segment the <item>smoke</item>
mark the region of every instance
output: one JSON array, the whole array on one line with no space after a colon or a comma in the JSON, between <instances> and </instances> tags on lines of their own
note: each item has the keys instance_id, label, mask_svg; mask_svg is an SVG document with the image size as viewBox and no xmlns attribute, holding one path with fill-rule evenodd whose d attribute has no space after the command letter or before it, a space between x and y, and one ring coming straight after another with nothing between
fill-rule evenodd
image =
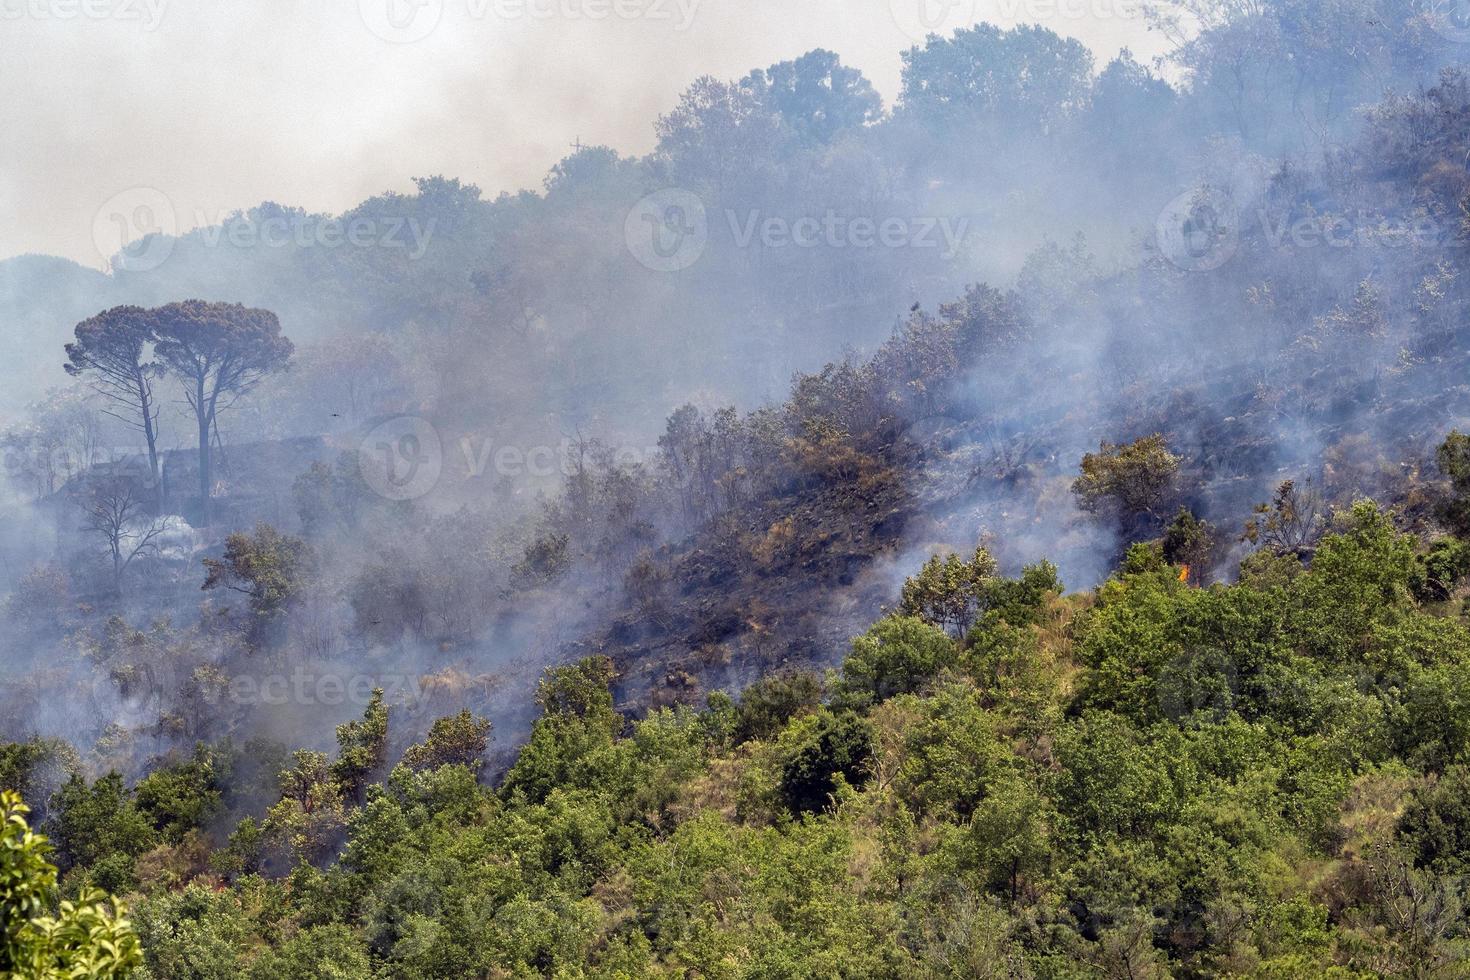
<instances>
[{"instance_id":1,"label":"smoke","mask_svg":"<svg viewBox=\"0 0 1470 980\"><path fill-rule=\"evenodd\" d=\"M395 10L388 0L308 4L277 0L247 5L186 4L162 0L103 0L86 5L91 17L61 0L6 0L0 54L13 97L0 110L0 127L25 138L9 140L0 158L0 259L30 252L65 256L95 269L108 257L93 244L95 214L113 194L134 187L155 187L173 200L181 233L208 219L270 199L333 214L386 189L408 191L413 175L450 173L496 193L534 187L575 140L638 155L652 148L651 120L672 108L683 88L701 73L730 78L820 46L838 50L891 100L897 90L900 49L912 43L909 4L719 0L650 0L618 6L533 0L523 4L474 0L434 0L403 12L438 16L427 36L407 44L381 38L370 28ZM1127 44L1144 58L1163 49L1136 18L1096 15L1083 4L1074 16L1050 16L1053 28L1091 44L1105 59ZM1049 11L956 4L935 29L942 31L980 20L1045 19Z\"/></svg>"},{"instance_id":2,"label":"smoke","mask_svg":"<svg viewBox=\"0 0 1470 980\"><path fill-rule=\"evenodd\" d=\"M1429 80L1445 53L1373 65L1321 99L1322 77L1239 93L1199 71L1173 88L1132 60L1113 61L1038 31L930 40L924 77L898 95L899 8L662 6L674 21L521 17L495 26L450 3L420 39L423 21L359 21L357 11L278 4L244 10L167 10L125 58L113 43L125 23L64 24L29 15L0 44L14 71L44 82L57 46L129 97L65 114L41 98L8 106L13 131L34 131L3 165L9 182L34 181L6 241L83 258L102 241L111 274L35 255L0 263L0 298L14 352L7 369L7 498L0 525L14 681L4 684L10 737L34 731L78 738L101 764L129 764L196 739L261 736L318 748L382 686L404 742L461 706L492 716L505 746L527 729L540 668L612 645L638 663L637 707L681 685L746 682L764 662L829 663L932 550L990 546L1008 572L1049 557L1074 590L1102 580L1128 535L1079 511L1069 488L1080 456L1158 431L1185 461L1179 500L1229 533L1277 480L1312 470L1344 492L1379 486L1465 408L1443 392L1457 362L1432 346L1464 307L1453 234L1399 249L1372 228L1415 213L1404 179L1376 185L1361 106ZM940 411L909 424L900 516L818 583L793 560L772 584L729 557L781 551L797 522L834 521L818 504L721 514L688 513L658 441L680 404L757 410L788 398L791 378L849 352L858 366L916 311L938 316L976 280L1013 289L1027 326L1018 344L975 343L942 391L925 392ZM176 560L149 554L117 595L70 497L97 466L136 452L136 437L60 371L61 345L74 322L118 303L162 304L189 296L271 308L299 349L294 365L220 416L219 520ZM813 114L781 116L730 80L821 44L868 71L891 115L813 138ZM312 570L279 616L224 588L202 594L199 560L263 520L309 544ZM174 385L164 379L162 510L189 514L190 418ZM965 43L1004 63L991 90L947 92ZM75 133L90 130L110 153L75 153ZM1089 19L1066 17L1059 32L1090 37ZM780 409L751 421L752 431L780 430ZM176 69L142 72L135 53Z\"/></svg>"}]
</instances>

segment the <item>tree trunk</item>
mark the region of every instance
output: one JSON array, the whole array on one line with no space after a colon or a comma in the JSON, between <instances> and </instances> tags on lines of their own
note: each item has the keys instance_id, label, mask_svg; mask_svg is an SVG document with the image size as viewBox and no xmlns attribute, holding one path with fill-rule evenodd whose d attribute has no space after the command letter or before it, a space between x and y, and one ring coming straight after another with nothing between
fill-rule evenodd
<instances>
[{"instance_id":1,"label":"tree trunk","mask_svg":"<svg viewBox=\"0 0 1470 980\"><path fill-rule=\"evenodd\" d=\"M211 505L210 498L212 486L211 470L210 413L205 402L204 378L200 376L197 381L196 392L196 414L198 422L199 454L200 509L203 526L208 527L211 522Z\"/></svg>"},{"instance_id":2,"label":"tree trunk","mask_svg":"<svg viewBox=\"0 0 1470 980\"><path fill-rule=\"evenodd\" d=\"M143 428L148 452L155 505L155 510L161 513L163 506L163 496L156 438L151 411L151 402L146 387L140 387L140 404L142 412Z\"/></svg>"}]
</instances>

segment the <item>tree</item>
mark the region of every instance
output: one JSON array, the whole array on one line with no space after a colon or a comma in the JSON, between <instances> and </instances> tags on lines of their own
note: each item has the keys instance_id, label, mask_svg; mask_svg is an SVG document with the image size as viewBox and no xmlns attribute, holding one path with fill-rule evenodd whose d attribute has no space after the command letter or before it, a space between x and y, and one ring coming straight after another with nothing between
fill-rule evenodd
<instances>
[{"instance_id":1,"label":"tree","mask_svg":"<svg viewBox=\"0 0 1470 980\"><path fill-rule=\"evenodd\" d=\"M184 384L185 397L197 420L201 520L209 524L212 487L211 437L217 434L217 417L272 373L286 367L294 348L290 340L281 334L279 321L273 312L231 304L191 300L154 309L155 357Z\"/></svg>"},{"instance_id":2,"label":"tree","mask_svg":"<svg viewBox=\"0 0 1470 980\"><path fill-rule=\"evenodd\" d=\"M853 788L861 788L869 777L874 745L872 729L867 720L851 712L836 714L824 712L809 720L800 740L789 751L781 768L780 790L785 801L794 813L818 812L829 808L840 779Z\"/></svg>"},{"instance_id":3,"label":"tree","mask_svg":"<svg viewBox=\"0 0 1470 980\"><path fill-rule=\"evenodd\" d=\"M673 178L695 188L711 188L717 196L729 195L734 200L755 189L770 170L781 136L780 120L753 90L704 75L693 82L681 97L679 105L656 123L658 158L668 162Z\"/></svg>"},{"instance_id":4,"label":"tree","mask_svg":"<svg viewBox=\"0 0 1470 980\"><path fill-rule=\"evenodd\" d=\"M1164 435L1155 433L1126 444L1101 443L1098 452L1085 454L1081 462L1081 475L1073 482L1072 489L1082 510L1095 514L1110 512L1127 528L1145 518L1156 519L1170 496L1179 470L1180 459L1169 451Z\"/></svg>"},{"instance_id":5,"label":"tree","mask_svg":"<svg viewBox=\"0 0 1470 980\"><path fill-rule=\"evenodd\" d=\"M252 966L247 976L251 980L317 980L322 977L337 980L368 980L375 975L362 940L352 929L343 924L333 923L303 930L284 942L278 949L266 951Z\"/></svg>"},{"instance_id":6,"label":"tree","mask_svg":"<svg viewBox=\"0 0 1470 980\"><path fill-rule=\"evenodd\" d=\"M876 121L882 114L881 98L858 69L842 66L838 54L817 48L792 61L780 62L765 70L755 70L742 81L741 86L756 95L760 102L779 116L804 142L826 145L842 132Z\"/></svg>"},{"instance_id":7,"label":"tree","mask_svg":"<svg viewBox=\"0 0 1470 980\"><path fill-rule=\"evenodd\" d=\"M251 608L260 627L277 618L298 595L308 581L313 559L311 548L301 539L280 532L270 525L261 522L251 534L235 533L228 537L223 555L220 559L204 558L207 576L201 589L209 590L222 586L249 596Z\"/></svg>"},{"instance_id":8,"label":"tree","mask_svg":"<svg viewBox=\"0 0 1470 980\"><path fill-rule=\"evenodd\" d=\"M1241 540L1265 547L1278 554L1304 555L1313 549L1326 527L1326 509L1322 496L1309 481L1300 487L1294 480L1288 480L1279 485L1271 502L1258 504L1254 509L1255 516L1247 522Z\"/></svg>"},{"instance_id":9,"label":"tree","mask_svg":"<svg viewBox=\"0 0 1470 980\"><path fill-rule=\"evenodd\" d=\"M374 690L361 720L354 720L337 727L336 736L339 747L339 758L331 765L331 773L346 796L360 800L370 778L382 769L386 761L389 711L384 702L384 691L379 688Z\"/></svg>"},{"instance_id":10,"label":"tree","mask_svg":"<svg viewBox=\"0 0 1470 980\"><path fill-rule=\"evenodd\" d=\"M851 653L844 662L839 692L841 703L856 706L869 705L900 694L915 692L955 659L955 643L942 630L918 618L909 616L891 616L879 622L853 641Z\"/></svg>"},{"instance_id":11,"label":"tree","mask_svg":"<svg viewBox=\"0 0 1470 980\"><path fill-rule=\"evenodd\" d=\"M105 411L111 416L139 429L144 434L154 488L161 484L157 445L158 405L153 396L153 379L161 373L161 365L147 359L155 339L152 316L149 311L137 306L119 306L76 324L74 331L75 341L64 346L68 359L63 367L70 376L89 378L97 391L119 407L119 411Z\"/></svg>"},{"instance_id":12,"label":"tree","mask_svg":"<svg viewBox=\"0 0 1470 980\"><path fill-rule=\"evenodd\" d=\"M134 858L157 844L157 836L147 816L137 807L120 774L112 771L99 778L89 788L81 774L74 775L58 790L52 802L54 812L52 819L60 848L60 864L68 871L74 868L88 869L94 881L111 888L122 888L132 883Z\"/></svg>"},{"instance_id":13,"label":"tree","mask_svg":"<svg viewBox=\"0 0 1470 980\"><path fill-rule=\"evenodd\" d=\"M404 762L413 769L426 770L448 765L462 765L477 773L485 764L484 756L489 744L492 725L490 720L475 716L466 709L454 715L438 719L433 723L425 742L412 745L405 753Z\"/></svg>"},{"instance_id":14,"label":"tree","mask_svg":"<svg viewBox=\"0 0 1470 980\"><path fill-rule=\"evenodd\" d=\"M81 758L75 748L62 739L33 736L25 742L0 743L0 788L16 791L37 805L31 811L38 814L38 822L44 823L49 818L49 802L55 791L67 778L81 770Z\"/></svg>"},{"instance_id":15,"label":"tree","mask_svg":"<svg viewBox=\"0 0 1470 980\"><path fill-rule=\"evenodd\" d=\"M1455 533L1462 537L1470 537L1470 435L1453 429L1437 449L1436 460L1439 469L1450 480L1452 493L1442 507L1442 517Z\"/></svg>"},{"instance_id":16,"label":"tree","mask_svg":"<svg viewBox=\"0 0 1470 980\"><path fill-rule=\"evenodd\" d=\"M5 791L0 792L0 976L41 980L101 980L126 977L143 962L139 943L121 902L95 889L83 889L75 900L59 902L57 914L42 914L56 897L57 869L47 860L48 848L46 837L33 833L25 820L29 809L16 793Z\"/></svg>"},{"instance_id":17,"label":"tree","mask_svg":"<svg viewBox=\"0 0 1470 980\"><path fill-rule=\"evenodd\" d=\"M135 482L121 474L92 479L76 498L84 516L84 528L100 539L104 555L110 559L114 592L121 596L123 575L138 557L157 552L156 539L172 527L172 521L168 516L152 518L146 516L144 502Z\"/></svg>"},{"instance_id":18,"label":"tree","mask_svg":"<svg viewBox=\"0 0 1470 980\"><path fill-rule=\"evenodd\" d=\"M1416 867L1427 868L1443 874L1461 875L1470 870L1470 772L1464 765L1451 765L1438 777L1412 795L1399 821L1397 834L1408 846Z\"/></svg>"},{"instance_id":19,"label":"tree","mask_svg":"<svg viewBox=\"0 0 1470 980\"><path fill-rule=\"evenodd\" d=\"M278 846L285 846L297 860L311 862L324 860L332 854L340 842L340 835L346 823L346 812L340 786L324 753L298 749L291 757L292 766L278 773L281 800L269 809L261 828L263 836Z\"/></svg>"},{"instance_id":20,"label":"tree","mask_svg":"<svg viewBox=\"0 0 1470 980\"><path fill-rule=\"evenodd\" d=\"M953 553L943 558L937 555L931 557L916 576L906 579L902 587L899 611L902 616L919 618L939 628L950 630L953 636L960 639L967 633L985 607L989 588L996 580L997 563L985 548L979 546L968 561Z\"/></svg>"},{"instance_id":21,"label":"tree","mask_svg":"<svg viewBox=\"0 0 1470 980\"><path fill-rule=\"evenodd\" d=\"M615 676L613 662L606 656L591 656L573 664L547 669L535 697L543 713L532 726L531 736L502 785L507 794L523 794L528 801L539 802L557 788L583 785L592 782L600 786L607 777L606 767L598 767L625 724L622 716L615 710L609 685Z\"/></svg>"},{"instance_id":22,"label":"tree","mask_svg":"<svg viewBox=\"0 0 1470 980\"><path fill-rule=\"evenodd\" d=\"M203 828L218 811L228 766L222 772L218 765L219 757L202 743L197 746L191 759L180 761L170 761L156 768L136 784L134 791L137 808L146 814L157 831L171 844L178 844L189 831Z\"/></svg>"},{"instance_id":23,"label":"tree","mask_svg":"<svg viewBox=\"0 0 1470 980\"><path fill-rule=\"evenodd\" d=\"M823 678L810 671L785 671L759 678L741 693L739 704L735 710L732 735L735 744L755 739L766 738L776 733L792 719L812 712L820 706L823 694Z\"/></svg>"},{"instance_id":24,"label":"tree","mask_svg":"<svg viewBox=\"0 0 1470 980\"><path fill-rule=\"evenodd\" d=\"M948 39L931 34L923 48L915 47L903 53L902 87L899 98L901 109L937 126L957 121L997 124L1006 129L1041 131L1083 107L1091 83L1092 55L1081 43L1041 27L1023 25L1009 31L984 23L957 31Z\"/></svg>"},{"instance_id":25,"label":"tree","mask_svg":"<svg viewBox=\"0 0 1470 980\"><path fill-rule=\"evenodd\" d=\"M1188 508L1181 506L1175 517L1166 528L1162 541L1163 557L1168 563L1185 566L1190 582L1200 584L1208 571L1217 543L1217 536L1213 525L1196 517Z\"/></svg>"},{"instance_id":26,"label":"tree","mask_svg":"<svg viewBox=\"0 0 1470 980\"><path fill-rule=\"evenodd\" d=\"M991 887L1003 889L1013 904L1019 899L1022 884L1027 877L1046 868L1055 850L1050 837L1048 825L1051 819L1048 802L1024 779L1009 774L992 787L971 816L968 832L963 839L969 856L986 876Z\"/></svg>"},{"instance_id":27,"label":"tree","mask_svg":"<svg viewBox=\"0 0 1470 980\"><path fill-rule=\"evenodd\" d=\"M0 443L6 451L6 468L11 479L22 478L30 482L37 498L55 493L63 482L82 472L97 460L100 447L101 426L88 391L83 385L48 390L45 398L28 406L26 422L7 428Z\"/></svg>"}]
</instances>

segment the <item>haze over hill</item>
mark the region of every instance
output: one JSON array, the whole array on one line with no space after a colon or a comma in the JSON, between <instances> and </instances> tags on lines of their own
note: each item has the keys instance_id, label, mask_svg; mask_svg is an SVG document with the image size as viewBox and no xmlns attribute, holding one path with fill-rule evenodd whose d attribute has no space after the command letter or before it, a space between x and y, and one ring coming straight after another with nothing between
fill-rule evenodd
<instances>
[{"instance_id":1,"label":"haze over hill","mask_svg":"<svg viewBox=\"0 0 1470 980\"><path fill-rule=\"evenodd\" d=\"M0 60L8 78L26 80L26 96L0 105L0 127L26 138L9 141L0 161L0 260L27 253L60 255L96 269L111 255L94 244L94 222L109 197L133 187L156 188L171 200L180 232L267 200L337 214L382 191L410 192L413 177L439 172L478 184L491 195L534 187L575 141L642 155L655 144L649 121L671 109L690 80L705 73L728 78L821 47L837 50L891 102L899 90L900 51L931 29L942 33L983 20L1005 26L1036 20L1086 44L1104 61L1128 46L1145 62L1167 47L1123 0L1091 3L973 2L922 5L918 0L788 3L771 0L644 0L619 5L459 0L415 4L376 0L305 4L274 0L246 5L190 4L168 0L95 1L96 17L47 0L16 1L0 35ZM393 30L390 14L409 29Z\"/></svg>"},{"instance_id":2,"label":"haze over hill","mask_svg":"<svg viewBox=\"0 0 1470 980\"><path fill-rule=\"evenodd\" d=\"M1108 49L1115 20L961 24L873 53L907 9L899 4L821 29L832 9L657 7L678 22L528 20L500 42L473 7L437 3L301 13L165 11L125 58L112 42L123 21L64 24L42 0L6 39L36 69L51 42L139 104L143 127L110 161L61 152L89 114L8 107L41 123L3 165L69 200L19 221L61 251L109 241L107 272L42 254L0 261L4 483L0 491L0 768L62 842L63 884L137 894L151 975L213 974L394 976L571 975L1211 976L1376 975L1430 957L1453 977L1470 939L1454 924L1468 838L1437 830L1466 779L1470 475L1466 249L1470 242L1470 33L1450 9L1400 0L1157 0L1138 9L1162 60ZM89 213L85 240L66 228L97 171L146 173L156 160L183 182L128 177ZM199 77L146 76L139 53L181 49ZM772 871L822 862L832 907ZM302 18L310 28L271 54L248 39ZM98 146L116 145L125 115L103 99ZM1407 923L1393 911L1428 893L1437 911ZM201 954L186 919L218 930ZM664 26L702 41L669 46Z\"/></svg>"}]
</instances>

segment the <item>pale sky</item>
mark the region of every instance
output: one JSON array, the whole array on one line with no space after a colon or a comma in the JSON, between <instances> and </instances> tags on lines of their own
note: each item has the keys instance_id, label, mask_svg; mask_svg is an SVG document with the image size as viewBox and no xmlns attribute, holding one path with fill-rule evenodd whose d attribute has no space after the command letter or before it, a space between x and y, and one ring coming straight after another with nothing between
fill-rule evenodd
<instances>
[{"instance_id":1,"label":"pale sky","mask_svg":"<svg viewBox=\"0 0 1470 980\"><path fill-rule=\"evenodd\" d=\"M479 184L487 195L533 187L577 138L637 154L652 148L654 121L698 74L731 78L823 46L866 73L890 105L897 91L901 52L928 26L941 33L982 20L1005 26L1036 22L1089 45L1101 66L1126 45L1145 63L1164 50L1163 39L1147 31L1128 0L151 0L0 0L0 216L0 259L29 252L62 255L101 269L110 213L147 214L167 207L179 232L266 200L335 214L383 190L411 190L411 177L439 173Z\"/></svg>"}]
</instances>

